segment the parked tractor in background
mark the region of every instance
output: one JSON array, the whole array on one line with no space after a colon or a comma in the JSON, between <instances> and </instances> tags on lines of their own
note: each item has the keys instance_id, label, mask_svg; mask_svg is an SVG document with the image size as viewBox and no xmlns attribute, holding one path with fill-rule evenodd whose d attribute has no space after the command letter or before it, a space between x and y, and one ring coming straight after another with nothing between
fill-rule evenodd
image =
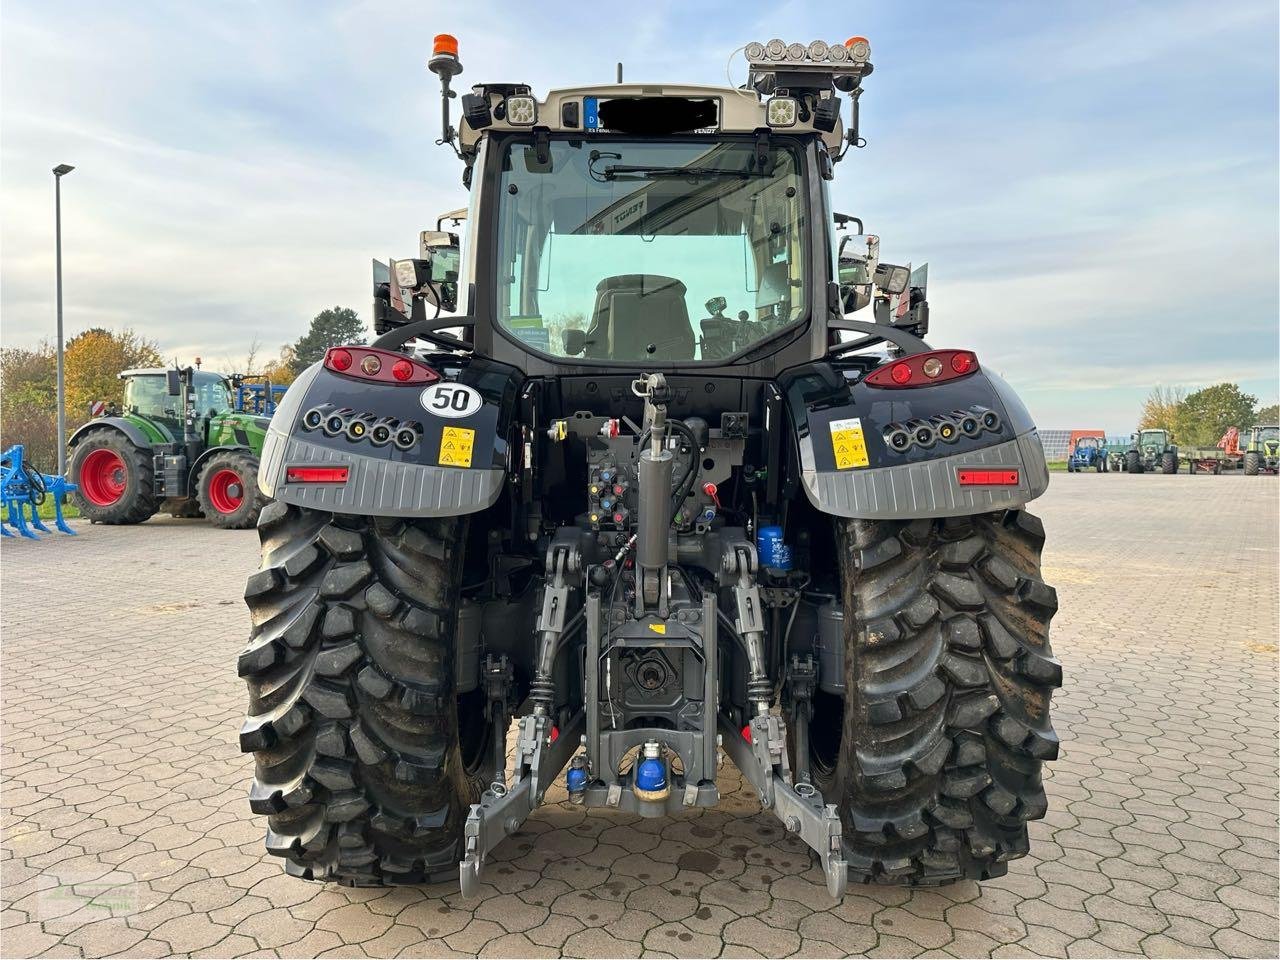
<instances>
[{"instance_id":1,"label":"parked tractor in background","mask_svg":"<svg viewBox=\"0 0 1280 960\"><path fill-rule=\"evenodd\" d=\"M1152 473L1175 474L1178 466L1178 447L1172 443L1168 431L1161 429L1146 429L1132 435L1133 446L1126 454L1125 469L1130 473Z\"/></svg>"},{"instance_id":2,"label":"parked tractor in background","mask_svg":"<svg viewBox=\"0 0 1280 960\"><path fill-rule=\"evenodd\" d=\"M1256 425L1250 428L1243 461L1244 474L1253 476L1263 472L1273 474L1280 472L1280 425Z\"/></svg>"},{"instance_id":3,"label":"parked tractor in background","mask_svg":"<svg viewBox=\"0 0 1280 960\"><path fill-rule=\"evenodd\" d=\"M1078 472L1091 468L1100 473L1108 471L1108 459L1105 438L1100 436L1079 437L1068 458L1067 465L1068 472Z\"/></svg>"},{"instance_id":4,"label":"parked tractor in background","mask_svg":"<svg viewBox=\"0 0 1280 960\"><path fill-rule=\"evenodd\" d=\"M231 382L221 374L187 369L134 369L118 374L125 384L123 413L101 402L93 404L95 417L78 429L68 441L71 453L70 478L78 487L74 497L81 514L95 523L136 525L163 509L175 516L204 516L215 526L232 529L252 528L266 499L257 487L259 460L269 419L233 410Z\"/></svg>"}]
</instances>

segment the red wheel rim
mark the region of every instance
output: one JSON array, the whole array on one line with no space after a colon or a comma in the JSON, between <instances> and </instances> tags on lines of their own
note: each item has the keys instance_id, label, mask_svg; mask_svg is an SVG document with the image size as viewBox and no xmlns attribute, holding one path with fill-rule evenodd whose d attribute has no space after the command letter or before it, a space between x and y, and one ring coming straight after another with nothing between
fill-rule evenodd
<instances>
[{"instance_id":1,"label":"red wheel rim","mask_svg":"<svg viewBox=\"0 0 1280 960\"><path fill-rule=\"evenodd\" d=\"M121 456L113 450L106 448L91 451L82 464L79 481L81 491L87 500L96 506L105 507L113 505L122 499L126 489L128 477L126 466Z\"/></svg>"},{"instance_id":2,"label":"red wheel rim","mask_svg":"<svg viewBox=\"0 0 1280 960\"><path fill-rule=\"evenodd\" d=\"M239 474L234 469L222 468L213 473L209 482L209 498L213 507L222 514L231 514L239 509L244 499L244 484Z\"/></svg>"}]
</instances>

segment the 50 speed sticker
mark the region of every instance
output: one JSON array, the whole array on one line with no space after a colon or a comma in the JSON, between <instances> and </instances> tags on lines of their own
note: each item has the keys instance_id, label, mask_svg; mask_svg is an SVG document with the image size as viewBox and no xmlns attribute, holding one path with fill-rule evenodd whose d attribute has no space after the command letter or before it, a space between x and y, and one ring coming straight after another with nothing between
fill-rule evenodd
<instances>
[{"instance_id":1,"label":"50 speed sticker","mask_svg":"<svg viewBox=\"0 0 1280 960\"><path fill-rule=\"evenodd\" d=\"M472 462L475 430L465 428L445 427L442 432L438 461L440 466L470 467Z\"/></svg>"},{"instance_id":2,"label":"50 speed sticker","mask_svg":"<svg viewBox=\"0 0 1280 960\"><path fill-rule=\"evenodd\" d=\"M829 426L832 440L836 468L840 470L869 466L869 462L863 429L859 417L831 421Z\"/></svg>"}]
</instances>

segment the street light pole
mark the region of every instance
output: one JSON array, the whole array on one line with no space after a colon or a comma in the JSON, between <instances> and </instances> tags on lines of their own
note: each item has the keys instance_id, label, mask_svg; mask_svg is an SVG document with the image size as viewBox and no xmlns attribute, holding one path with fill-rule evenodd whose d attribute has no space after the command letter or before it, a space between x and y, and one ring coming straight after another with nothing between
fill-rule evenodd
<instances>
[{"instance_id":1,"label":"street light pole","mask_svg":"<svg viewBox=\"0 0 1280 960\"><path fill-rule=\"evenodd\" d=\"M52 169L55 179L56 290L57 312L56 374L57 430L57 474L66 477L65 416L64 337L63 314L62 265L60 189L61 178L72 171L75 167L65 164L61 164Z\"/></svg>"}]
</instances>

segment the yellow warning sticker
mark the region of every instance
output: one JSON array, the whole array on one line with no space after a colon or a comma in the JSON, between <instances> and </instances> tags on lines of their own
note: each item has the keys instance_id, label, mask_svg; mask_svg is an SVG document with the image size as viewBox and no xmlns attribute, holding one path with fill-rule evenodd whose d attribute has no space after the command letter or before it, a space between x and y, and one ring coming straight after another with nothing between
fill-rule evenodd
<instances>
[{"instance_id":1,"label":"yellow warning sticker","mask_svg":"<svg viewBox=\"0 0 1280 960\"><path fill-rule=\"evenodd\" d=\"M438 461L440 466L470 467L472 463L475 429L452 427L444 427L442 433Z\"/></svg>"},{"instance_id":2,"label":"yellow warning sticker","mask_svg":"<svg viewBox=\"0 0 1280 960\"><path fill-rule=\"evenodd\" d=\"M836 466L840 470L868 466L869 462L863 429L859 417L830 421L830 429Z\"/></svg>"},{"instance_id":3,"label":"yellow warning sticker","mask_svg":"<svg viewBox=\"0 0 1280 960\"><path fill-rule=\"evenodd\" d=\"M665 623L649 623L648 628L653 632L657 634L664 635L666 634L667 628Z\"/></svg>"}]
</instances>

